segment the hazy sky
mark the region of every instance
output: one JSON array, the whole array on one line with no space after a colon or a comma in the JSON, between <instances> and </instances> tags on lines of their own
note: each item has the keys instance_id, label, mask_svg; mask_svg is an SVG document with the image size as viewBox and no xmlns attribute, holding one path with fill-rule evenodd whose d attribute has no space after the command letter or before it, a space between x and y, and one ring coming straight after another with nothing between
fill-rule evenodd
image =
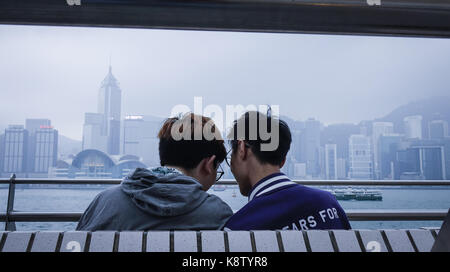
<instances>
[{"instance_id":1,"label":"hazy sky","mask_svg":"<svg viewBox=\"0 0 450 272\"><path fill-rule=\"evenodd\" d=\"M280 113L301 121L313 116L325 123L357 122L384 116L398 106L419 99L433 96L450 94L450 39L431 39L289 34L276 34L124 29L57 27L14 26L0 25L0 126L11 124L24 124L26 118L49 118L62 135L81 140L84 112L97 112L97 99L100 83L107 74L110 55L112 60L112 70L122 89L122 114L150 114L168 117L173 106L180 103L193 107L194 96L202 96L204 105L217 104L225 108L225 104L275 104L280 106Z\"/></svg>"}]
</instances>

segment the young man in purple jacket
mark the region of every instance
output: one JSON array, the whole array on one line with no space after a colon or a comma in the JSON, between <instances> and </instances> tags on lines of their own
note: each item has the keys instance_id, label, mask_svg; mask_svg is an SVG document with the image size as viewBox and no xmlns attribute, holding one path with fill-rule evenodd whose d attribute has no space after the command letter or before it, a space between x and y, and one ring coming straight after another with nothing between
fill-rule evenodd
<instances>
[{"instance_id":1,"label":"young man in purple jacket","mask_svg":"<svg viewBox=\"0 0 450 272\"><path fill-rule=\"evenodd\" d=\"M236 120L228 137L232 148L231 157L227 161L239 185L241 194L248 197L249 202L229 219L225 225L225 230L281 230L336 229L350 229L351 227L344 211L333 195L325 191L300 185L293 182L279 170L284 166L291 142L291 135L289 127L285 122L274 117L257 112L247 112L240 119Z\"/></svg>"}]
</instances>

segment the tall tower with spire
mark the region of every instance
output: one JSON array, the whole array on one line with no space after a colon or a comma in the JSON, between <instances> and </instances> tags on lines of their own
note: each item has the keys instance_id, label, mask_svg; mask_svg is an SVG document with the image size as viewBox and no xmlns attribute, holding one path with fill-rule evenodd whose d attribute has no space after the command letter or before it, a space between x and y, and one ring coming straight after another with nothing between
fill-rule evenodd
<instances>
[{"instance_id":1,"label":"tall tower with spire","mask_svg":"<svg viewBox=\"0 0 450 272\"><path fill-rule=\"evenodd\" d=\"M110 64L108 73L101 84L98 97L98 113L103 115L103 119L101 127L101 135L106 137L107 141L106 145L107 153L111 155L117 155L120 151L120 129L121 107L121 90L118 82L112 73L112 68Z\"/></svg>"}]
</instances>

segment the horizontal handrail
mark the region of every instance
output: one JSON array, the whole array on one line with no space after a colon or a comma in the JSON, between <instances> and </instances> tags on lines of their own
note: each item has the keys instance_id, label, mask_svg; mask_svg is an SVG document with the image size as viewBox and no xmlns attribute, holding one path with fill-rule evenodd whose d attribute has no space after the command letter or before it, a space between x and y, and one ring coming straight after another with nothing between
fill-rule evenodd
<instances>
[{"instance_id":1,"label":"horizontal handrail","mask_svg":"<svg viewBox=\"0 0 450 272\"><path fill-rule=\"evenodd\" d=\"M349 220L354 221L418 221L431 220L440 221L445 219L447 211L442 209L418 210L371 209L364 209L362 210L347 210L346 213ZM78 222L83 213L79 212L31 212L15 211L12 203L6 213L0 213L0 222L5 222L5 230L15 230L15 222ZM446 180L419 181L415 180L399 181L395 180L297 180L293 180L297 183L307 185L315 185L319 186L326 185L345 185L350 186L354 185L375 186L403 186L407 185L412 186L446 186L450 185L450 181ZM13 190L13 195L8 197L8 203L14 200L14 185L19 184L76 185L116 185L121 183L122 179L50 179L16 178L13 176L9 179L0 179L0 184L9 184L9 191ZM230 179L218 181L218 185L237 185L237 181Z\"/></svg>"},{"instance_id":2,"label":"horizontal handrail","mask_svg":"<svg viewBox=\"0 0 450 272\"><path fill-rule=\"evenodd\" d=\"M427 221L431 220L440 221L445 219L448 211L444 209L422 210L413 209L409 210L399 210L355 209L345 211L349 220L354 221ZM78 222L83 213L79 212L22 212L14 211L9 214L9 220L16 222ZM6 218L6 213L0 213L0 222L4 222Z\"/></svg>"},{"instance_id":3,"label":"horizontal handrail","mask_svg":"<svg viewBox=\"0 0 450 272\"><path fill-rule=\"evenodd\" d=\"M450 180L292 180L299 184L320 186L324 185L337 186L450 186ZM17 178L11 181L10 179L4 178L0 178L0 184L42 184L55 185L59 184L63 185L67 184L76 185L76 184L83 185L112 185L119 184L123 179L45 179L23 178ZM216 185L237 185L236 181L232 179L225 179L217 182Z\"/></svg>"},{"instance_id":4,"label":"horizontal handrail","mask_svg":"<svg viewBox=\"0 0 450 272\"><path fill-rule=\"evenodd\" d=\"M388 209L372 209L368 210L362 209L354 209L345 211L349 220L354 221L423 221L440 221L444 220L449 210L443 209L429 209L425 210L411 209Z\"/></svg>"}]
</instances>

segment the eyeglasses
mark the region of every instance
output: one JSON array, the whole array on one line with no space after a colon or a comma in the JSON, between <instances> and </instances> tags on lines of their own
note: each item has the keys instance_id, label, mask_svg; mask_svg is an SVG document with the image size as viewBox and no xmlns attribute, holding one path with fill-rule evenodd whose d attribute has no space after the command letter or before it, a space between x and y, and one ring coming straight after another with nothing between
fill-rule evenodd
<instances>
[{"instance_id":1,"label":"eyeglasses","mask_svg":"<svg viewBox=\"0 0 450 272\"><path fill-rule=\"evenodd\" d=\"M224 172L222 167L219 163L219 165L216 176L216 181L219 181L220 179L224 174Z\"/></svg>"},{"instance_id":2,"label":"eyeglasses","mask_svg":"<svg viewBox=\"0 0 450 272\"><path fill-rule=\"evenodd\" d=\"M231 166L231 156L230 152L232 151L232 147L227 153L226 156L225 161L230 168ZM250 148L252 147L249 143L245 142L244 141L245 147Z\"/></svg>"},{"instance_id":3,"label":"eyeglasses","mask_svg":"<svg viewBox=\"0 0 450 272\"><path fill-rule=\"evenodd\" d=\"M225 161L229 168L230 166L231 168L231 156L230 152L233 150L231 148L227 153L225 159Z\"/></svg>"}]
</instances>

